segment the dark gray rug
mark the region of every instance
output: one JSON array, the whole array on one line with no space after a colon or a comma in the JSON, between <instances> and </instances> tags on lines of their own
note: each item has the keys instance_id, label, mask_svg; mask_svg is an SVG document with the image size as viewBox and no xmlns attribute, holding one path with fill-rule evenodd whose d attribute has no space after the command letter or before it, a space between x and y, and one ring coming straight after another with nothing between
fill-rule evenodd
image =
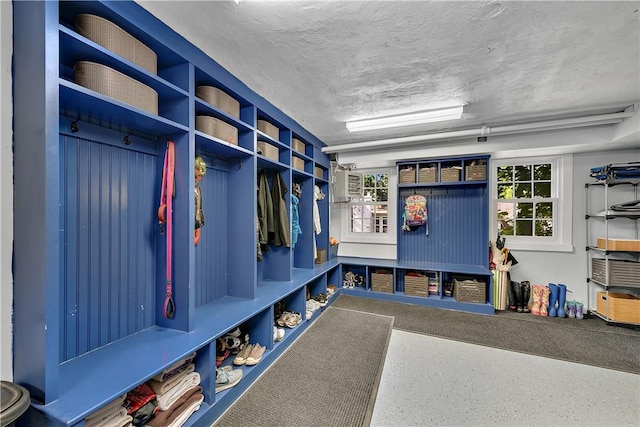
<instances>
[{"instance_id":1,"label":"dark gray rug","mask_svg":"<svg viewBox=\"0 0 640 427\"><path fill-rule=\"evenodd\" d=\"M545 357L638 374L640 374L640 330L622 327L608 324L599 318L587 316L582 320L533 316L529 314L502 311L493 316L476 314L341 295L331 306L394 317L394 328L416 333Z\"/></svg>"},{"instance_id":2,"label":"dark gray rug","mask_svg":"<svg viewBox=\"0 0 640 427\"><path fill-rule=\"evenodd\" d=\"M338 308L330 306L320 316L215 423L215 427L263 426L267 427L308 426L365 426L369 425L394 319L386 316Z\"/></svg>"}]
</instances>

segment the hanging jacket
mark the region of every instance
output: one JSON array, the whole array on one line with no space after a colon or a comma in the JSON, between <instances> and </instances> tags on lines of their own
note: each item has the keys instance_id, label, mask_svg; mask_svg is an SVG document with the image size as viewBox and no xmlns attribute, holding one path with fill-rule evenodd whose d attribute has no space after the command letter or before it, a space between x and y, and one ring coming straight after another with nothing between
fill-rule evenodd
<instances>
[{"instance_id":1,"label":"hanging jacket","mask_svg":"<svg viewBox=\"0 0 640 427\"><path fill-rule=\"evenodd\" d=\"M258 175L258 188L257 192L259 235L259 244L265 245L268 243L269 233L274 231L274 207L265 170L261 170Z\"/></svg>"},{"instance_id":2,"label":"hanging jacket","mask_svg":"<svg viewBox=\"0 0 640 427\"><path fill-rule=\"evenodd\" d=\"M299 198L294 194L291 195L292 203L292 211L291 215L292 219L291 224L292 222L291 248L295 247L299 235L303 233L299 223Z\"/></svg>"},{"instance_id":3,"label":"hanging jacket","mask_svg":"<svg viewBox=\"0 0 640 427\"><path fill-rule=\"evenodd\" d=\"M291 225L288 218L287 203L284 197L288 190L281 175L276 171L272 180L271 196L273 203L274 227L274 231L270 236L272 237L270 241L274 246L284 246L288 248L291 246L290 229Z\"/></svg>"}]
</instances>

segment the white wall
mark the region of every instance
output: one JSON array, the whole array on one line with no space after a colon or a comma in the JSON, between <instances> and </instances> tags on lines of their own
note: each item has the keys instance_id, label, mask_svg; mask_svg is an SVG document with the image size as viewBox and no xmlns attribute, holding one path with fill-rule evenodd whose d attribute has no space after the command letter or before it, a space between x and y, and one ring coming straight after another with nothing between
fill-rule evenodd
<instances>
[{"instance_id":1,"label":"white wall","mask_svg":"<svg viewBox=\"0 0 640 427\"><path fill-rule=\"evenodd\" d=\"M511 270L512 280L518 281L527 280L534 284L565 283L571 292L568 298L587 303L587 270L585 208L585 183L594 181L589 176L589 172L592 167L609 164L635 161L640 162L640 149L631 149L615 150L608 149L607 151L590 151L585 153L577 152L573 158L573 186L572 237L573 252L512 251L518 262ZM574 131L571 136L566 132L532 136L527 137L535 145L541 138L547 141L541 146L547 146L555 140L563 139L562 147L572 147L571 151L563 148L562 152L572 152L585 138L590 142L606 137L611 133L611 129L599 129L595 132L587 130ZM396 245L340 243L339 256L354 256L392 259L396 259ZM356 168L380 166L384 167L403 159L401 150L392 154L378 155L346 155L339 159L344 163L354 163ZM480 152L477 143L474 148L466 152L458 152L454 150L465 150L464 145L452 147L448 150L441 148L413 148L407 158L423 158L450 155L476 154ZM504 145L499 147L503 150L491 154L495 157L505 158L536 154L541 155L552 153L551 150L536 149L523 151L519 143L512 143L510 147L517 147L517 151L506 149ZM330 233L340 239L340 216L345 209L345 205L332 205ZM610 148L601 139L599 147ZM525 137L519 136L512 139L521 140ZM640 147L640 143L634 145Z\"/></svg>"},{"instance_id":2,"label":"white wall","mask_svg":"<svg viewBox=\"0 0 640 427\"><path fill-rule=\"evenodd\" d=\"M2 204L0 211L0 337L2 344L0 348L0 379L12 382L12 307L13 291L11 266L13 233L13 196L12 177L13 173L12 136L12 99L11 68L12 46L12 3L8 1L0 1L0 106L0 200Z\"/></svg>"}]
</instances>

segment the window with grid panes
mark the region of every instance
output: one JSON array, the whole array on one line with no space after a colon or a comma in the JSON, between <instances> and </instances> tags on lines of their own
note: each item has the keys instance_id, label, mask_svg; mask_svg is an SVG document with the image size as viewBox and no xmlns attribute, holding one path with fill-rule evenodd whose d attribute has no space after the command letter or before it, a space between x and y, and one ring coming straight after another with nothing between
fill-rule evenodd
<instances>
[{"instance_id":1,"label":"window with grid panes","mask_svg":"<svg viewBox=\"0 0 640 427\"><path fill-rule=\"evenodd\" d=\"M500 235L539 238L553 238L557 219L556 207L558 199L553 189L556 187L554 166L552 162L542 162L502 165L496 167L497 205L497 230Z\"/></svg>"},{"instance_id":2,"label":"window with grid panes","mask_svg":"<svg viewBox=\"0 0 640 427\"><path fill-rule=\"evenodd\" d=\"M371 173L369 174L363 174L363 182L362 193L360 197L353 198L349 204L350 220L350 232L353 233L374 235L388 233L389 219L389 178L387 173Z\"/></svg>"}]
</instances>

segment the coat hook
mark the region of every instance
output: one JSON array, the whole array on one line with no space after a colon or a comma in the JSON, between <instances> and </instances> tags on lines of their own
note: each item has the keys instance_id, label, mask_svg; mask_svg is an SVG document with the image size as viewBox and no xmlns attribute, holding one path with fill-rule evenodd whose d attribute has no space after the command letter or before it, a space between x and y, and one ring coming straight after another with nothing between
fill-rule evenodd
<instances>
[{"instance_id":1,"label":"coat hook","mask_svg":"<svg viewBox=\"0 0 640 427\"><path fill-rule=\"evenodd\" d=\"M238 163L237 168L239 171L242 167L242 164L238 159Z\"/></svg>"},{"instance_id":2,"label":"coat hook","mask_svg":"<svg viewBox=\"0 0 640 427\"><path fill-rule=\"evenodd\" d=\"M131 132L124 136L124 137L123 141L125 145L130 145L131 141L129 140L129 136L132 136L132 132Z\"/></svg>"},{"instance_id":3,"label":"coat hook","mask_svg":"<svg viewBox=\"0 0 640 427\"><path fill-rule=\"evenodd\" d=\"M77 124L77 123L80 119L80 117L77 118L77 119L70 124L70 128L73 133L75 133L79 131Z\"/></svg>"},{"instance_id":4,"label":"coat hook","mask_svg":"<svg viewBox=\"0 0 640 427\"><path fill-rule=\"evenodd\" d=\"M210 162L212 167L215 167L216 165L216 161L215 157L211 157L211 162Z\"/></svg>"}]
</instances>

